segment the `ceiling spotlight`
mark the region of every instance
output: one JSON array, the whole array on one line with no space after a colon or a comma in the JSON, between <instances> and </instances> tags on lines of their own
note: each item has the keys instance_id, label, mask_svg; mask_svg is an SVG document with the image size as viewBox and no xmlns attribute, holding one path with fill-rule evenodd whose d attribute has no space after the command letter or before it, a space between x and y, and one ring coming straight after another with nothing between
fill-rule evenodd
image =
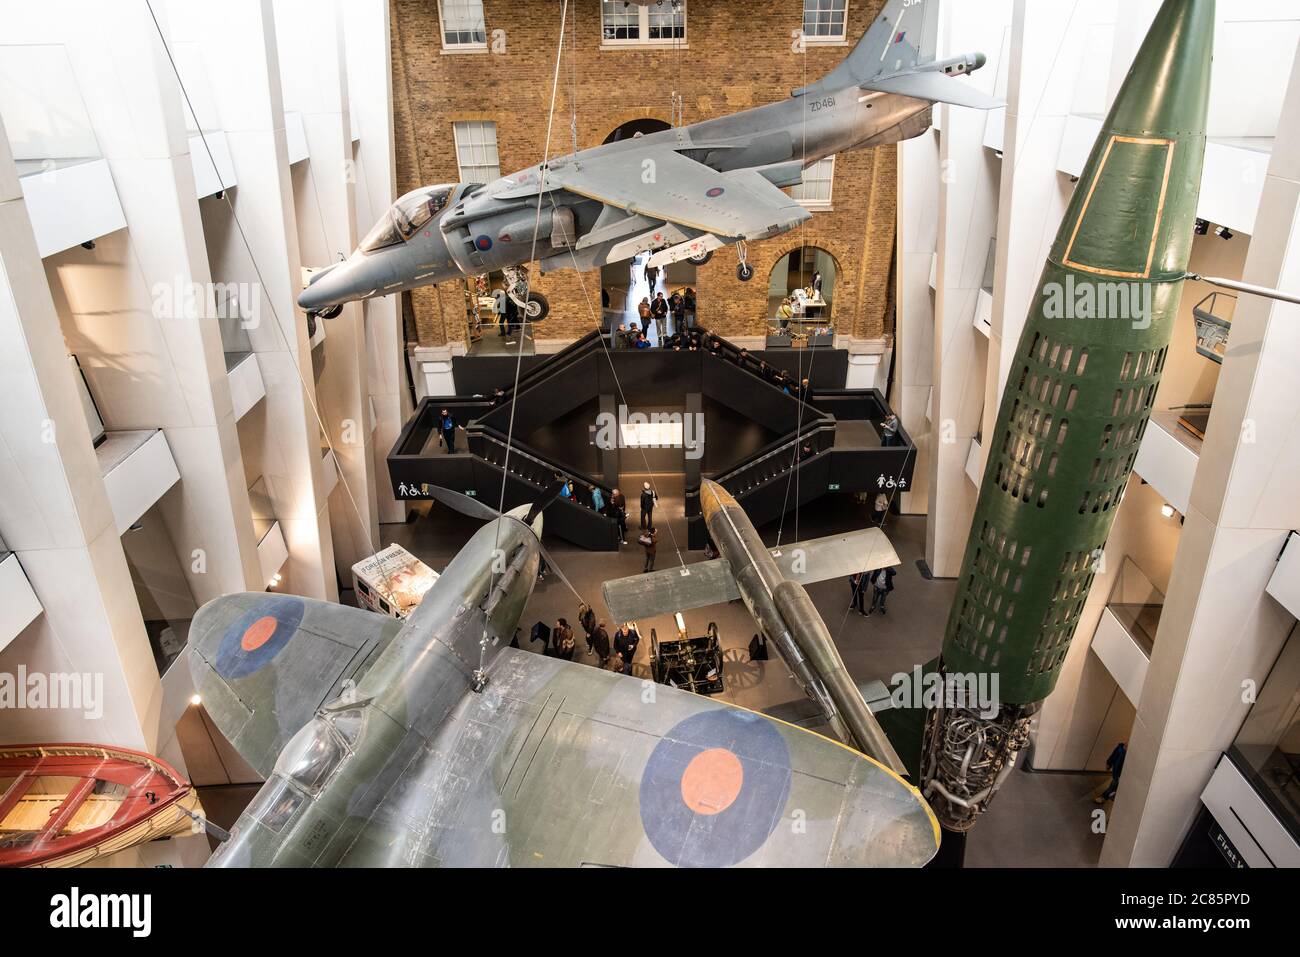
<instances>
[{"instance_id":1,"label":"ceiling spotlight","mask_svg":"<svg viewBox=\"0 0 1300 957\"><path fill-rule=\"evenodd\" d=\"M1161 505L1161 513L1164 518L1170 518L1174 515L1175 511L1174 507L1167 503Z\"/></svg>"},{"instance_id":2,"label":"ceiling spotlight","mask_svg":"<svg viewBox=\"0 0 1300 957\"><path fill-rule=\"evenodd\" d=\"M1206 220L1198 218L1195 222L1194 230L1196 235L1207 235L1209 224Z\"/></svg>"},{"instance_id":3,"label":"ceiling spotlight","mask_svg":"<svg viewBox=\"0 0 1300 957\"><path fill-rule=\"evenodd\" d=\"M277 584L281 582L282 578L281 573L275 573L272 577L273 582Z\"/></svg>"},{"instance_id":4,"label":"ceiling spotlight","mask_svg":"<svg viewBox=\"0 0 1300 957\"><path fill-rule=\"evenodd\" d=\"M272 578L268 583L268 589L272 589L276 587L277 582Z\"/></svg>"},{"instance_id":5,"label":"ceiling spotlight","mask_svg":"<svg viewBox=\"0 0 1300 957\"><path fill-rule=\"evenodd\" d=\"M1234 238L1234 234L1225 226L1218 226L1215 231L1216 236L1224 240L1229 240Z\"/></svg>"},{"instance_id":6,"label":"ceiling spotlight","mask_svg":"<svg viewBox=\"0 0 1300 957\"><path fill-rule=\"evenodd\" d=\"M93 240L88 240L80 244L84 249L89 250L93 250L97 247Z\"/></svg>"},{"instance_id":7,"label":"ceiling spotlight","mask_svg":"<svg viewBox=\"0 0 1300 957\"><path fill-rule=\"evenodd\" d=\"M202 699L199 693L195 693L190 697L189 702L191 706L198 706L202 703Z\"/></svg>"}]
</instances>

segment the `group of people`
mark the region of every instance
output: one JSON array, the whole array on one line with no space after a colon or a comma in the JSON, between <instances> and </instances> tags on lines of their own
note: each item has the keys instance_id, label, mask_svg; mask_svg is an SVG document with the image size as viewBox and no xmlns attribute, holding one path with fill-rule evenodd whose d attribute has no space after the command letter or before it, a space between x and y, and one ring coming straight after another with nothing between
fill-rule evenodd
<instances>
[{"instance_id":1,"label":"group of people","mask_svg":"<svg viewBox=\"0 0 1300 957\"><path fill-rule=\"evenodd\" d=\"M896 570L890 566L871 571L853 574L849 576L851 591L850 609L856 611L865 618L878 610L882 615L886 614L886 602L888 594L894 590L893 581L896 575ZM864 607L867 603L867 590L869 586L872 591L869 607Z\"/></svg>"},{"instance_id":2,"label":"group of people","mask_svg":"<svg viewBox=\"0 0 1300 957\"><path fill-rule=\"evenodd\" d=\"M595 657L600 668L630 675L641 638L633 623L622 623L611 638L605 621L597 619L593 607L583 602L579 607L578 622L586 637L586 655ZM558 618L551 631L545 654L569 661L574 659L577 647L574 631L565 618Z\"/></svg>"},{"instance_id":3,"label":"group of people","mask_svg":"<svg viewBox=\"0 0 1300 957\"><path fill-rule=\"evenodd\" d=\"M607 501L602 490L596 486L589 486L589 503L576 500L572 482L561 478L562 483L561 497L571 498L581 504L588 504L596 511L616 520L621 545L627 545L628 518L626 496L619 487L612 488ZM654 524L653 515L658 498L649 481L643 483L639 501L641 534L637 542L646 549L646 571L652 570L658 541L657 530Z\"/></svg>"},{"instance_id":4,"label":"group of people","mask_svg":"<svg viewBox=\"0 0 1300 957\"><path fill-rule=\"evenodd\" d=\"M652 344L649 339L649 332L653 323L660 345L667 347L669 342L667 319L671 314L676 338L694 325L696 313L696 296L692 287L684 290L673 291L667 298L661 290L650 297L643 297L637 307L637 320L620 324L615 344L635 348L649 348ZM607 293L603 291L602 302L607 298Z\"/></svg>"}]
</instances>

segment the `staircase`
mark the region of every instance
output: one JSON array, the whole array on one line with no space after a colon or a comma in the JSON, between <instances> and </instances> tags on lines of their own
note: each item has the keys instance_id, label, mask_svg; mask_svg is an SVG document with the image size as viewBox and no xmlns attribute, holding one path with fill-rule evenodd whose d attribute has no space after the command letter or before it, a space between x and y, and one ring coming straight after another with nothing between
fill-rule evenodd
<instances>
[{"instance_id":1,"label":"staircase","mask_svg":"<svg viewBox=\"0 0 1300 957\"><path fill-rule=\"evenodd\" d=\"M493 399L453 397L423 399L389 455L390 476L401 498L426 498L428 486L440 486L478 497L496 507L504 474L506 508L533 501L559 476L572 482L574 498L558 500L546 513L547 530L586 548L611 551L618 548L617 522L593 508L591 490L598 487L608 503L612 489L583 471L514 439L506 451L513 413L515 435L527 435L540 423L555 420L603 394L648 388L669 375L691 384L683 391L694 391L784 433L776 441L709 477L725 485L758 526L829 493L904 489L911 480L916 450L903 432L896 447L880 448L879 424L889 412L878 390L813 390L803 398L786 392L773 367L702 328L704 348L696 352L608 349L601 333L594 330L522 375L517 385ZM438 411L448 407L460 423L466 423L467 453L440 455L434 434ZM685 502L692 548L703 548L707 538L699 506L699 483L687 485Z\"/></svg>"}]
</instances>

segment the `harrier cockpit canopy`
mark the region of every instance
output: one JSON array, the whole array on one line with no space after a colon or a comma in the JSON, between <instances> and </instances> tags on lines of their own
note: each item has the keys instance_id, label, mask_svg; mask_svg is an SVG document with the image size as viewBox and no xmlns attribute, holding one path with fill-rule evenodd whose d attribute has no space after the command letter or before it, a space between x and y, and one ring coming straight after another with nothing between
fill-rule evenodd
<instances>
[{"instance_id":1,"label":"harrier cockpit canopy","mask_svg":"<svg viewBox=\"0 0 1300 957\"><path fill-rule=\"evenodd\" d=\"M447 206L457 184L445 184L421 188L408 193L399 198L361 243L360 248L363 252L370 252L406 241L429 222Z\"/></svg>"}]
</instances>

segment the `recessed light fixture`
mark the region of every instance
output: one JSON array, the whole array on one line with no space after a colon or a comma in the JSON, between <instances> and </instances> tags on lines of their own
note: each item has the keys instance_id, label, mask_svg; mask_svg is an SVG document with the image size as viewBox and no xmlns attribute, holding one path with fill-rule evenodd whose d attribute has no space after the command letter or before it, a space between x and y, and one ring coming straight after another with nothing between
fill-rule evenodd
<instances>
[{"instance_id":1,"label":"recessed light fixture","mask_svg":"<svg viewBox=\"0 0 1300 957\"><path fill-rule=\"evenodd\" d=\"M1170 518L1174 515L1175 511L1174 507L1167 503L1161 505L1161 513L1163 517Z\"/></svg>"},{"instance_id":2,"label":"recessed light fixture","mask_svg":"<svg viewBox=\"0 0 1300 957\"><path fill-rule=\"evenodd\" d=\"M190 697L189 702L191 706L197 706L201 704L202 700L201 696L197 692Z\"/></svg>"}]
</instances>

